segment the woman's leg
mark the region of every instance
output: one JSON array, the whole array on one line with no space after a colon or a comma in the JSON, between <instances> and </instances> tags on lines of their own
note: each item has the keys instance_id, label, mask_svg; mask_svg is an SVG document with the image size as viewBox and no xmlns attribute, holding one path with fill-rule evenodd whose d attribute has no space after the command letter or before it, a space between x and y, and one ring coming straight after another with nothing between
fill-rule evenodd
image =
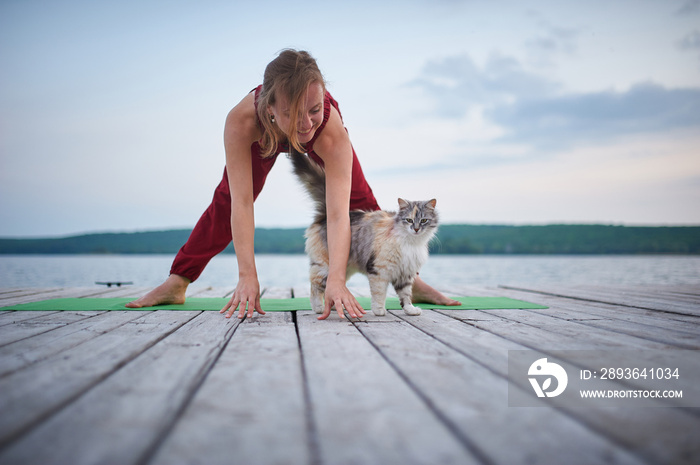
<instances>
[{"instance_id":1,"label":"woman's leg","mask_svg":"<svg viewBox=\"0 0 700 465\"><path fill-rule=\"evenodd\" d=\"M231 225L231 200L227 172L225 168L222 180L215 190L212 202L197 223L186 243L182 247L176 256L172 264L170 277L163 283L139 299L129 303L126 307L137 308L162 304L184 303L187 286L198 278L210 260L216 255L225 249L232 241ZM255 143L251 148L253 187L254 200L259 195L263 187L267 176L274 165L277 156L261 159L259 146Z\"/></svg>"},{"instance_id":2,"label":"woman's leg","mask_svg":"<svg viewBox=\"0 0 700 465\"><path fill-rule=\"evenodd\" d=\"M230 221L231 203L226 169L222 180L215 190L212 202L200 218L185 244L181 247L172 264L170 275L165 282L152 290L142 297L125 305L130 308L138 308L166 304L180 304L185 302L185 295L188 285L198 278L210 260L216 255L225 249L232 241Z\"/></svg>"},{"instance_id":3,"label":"woman's leg","mask_svg":"<svg viewBox=\"0 0 700 465\"><path fill-rule=\"evenodd\" d=\"M439 305L447 305L452 306L461 305L460 302L449 298L429 285L418 276L417 276L414 282L412 292L412 299L413 303L427 303Z\"/></svg>"},{"instance_id":4,"label":"woman's leg","mask_svg":"<svg viewBox=\"0 0 700 465\"><path fill-rule=\"evenodd\" d=\"M227 173L225 169L223 178L216 189L211 203L202 215L196 224L187 241L178 252L171 267L170 273L186 278L191 282L195 281L201 274L211 259L225 249L232 242L231 223L231 201Z\"/></svg>"}]
</instances>

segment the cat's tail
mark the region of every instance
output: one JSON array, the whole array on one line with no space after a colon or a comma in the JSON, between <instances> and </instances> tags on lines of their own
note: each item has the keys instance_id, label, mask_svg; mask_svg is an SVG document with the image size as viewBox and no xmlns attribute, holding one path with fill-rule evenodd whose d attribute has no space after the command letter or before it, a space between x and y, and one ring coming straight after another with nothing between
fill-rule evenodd
<instances>
[{"instance_id":1,"label":"cat's tail","mask_svg":"<svg viewBox=\"0 0 700 465\"><path fill-rule=\"evenodd\" d=\"M315 204L316 212L315 222L322 222L326 220L326 191L325 172L323 168L307 156L293 149L289 152L289 158L291 159L294 171Z\"/></svg>"}]
</instances>

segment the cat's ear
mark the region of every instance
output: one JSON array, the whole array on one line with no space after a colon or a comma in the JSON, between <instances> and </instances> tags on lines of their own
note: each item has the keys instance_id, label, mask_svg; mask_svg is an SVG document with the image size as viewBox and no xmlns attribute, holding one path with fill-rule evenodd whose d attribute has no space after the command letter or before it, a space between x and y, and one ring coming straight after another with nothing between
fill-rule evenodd
<instances>
[{"instance_id":1,"label":"cat's ear","mask_svg":"<svg viewBox=\"0 0 700 465\"><path fill-rule=\"evenodd\" d=\"M432 199L426 202L426 206L428 206L434 209L436 205L436 199Z\"/></svg>"},{"instance_id":2,"label":"cat's ear","mask_svg":"<svg viewBox=\"0 0 700 465\"><path fill-rule=\"evenodd\" d=\"M400 198L399 197L398 202L400 209L404 209L408 207L409 205L409 203L405 200Z\"/></svg>"}]
</instances>

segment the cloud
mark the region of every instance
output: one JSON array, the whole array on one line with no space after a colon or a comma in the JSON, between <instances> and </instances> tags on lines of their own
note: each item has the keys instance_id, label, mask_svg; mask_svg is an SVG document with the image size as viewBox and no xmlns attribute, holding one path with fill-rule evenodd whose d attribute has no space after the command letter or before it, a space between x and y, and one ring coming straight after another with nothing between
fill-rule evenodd
<instances>
[{"instance_id":1,"label":"cloud","mask_svg":"<svg viewBox=\"0 0 700 465\"><path fill-rule=\"evenodd\" d=\"M676 43L679 50L686 51L693 51L700 50L700 31L696 30L687 34L681 39Z\"/></svg>"},{"instance_id":2,"label":"cloud","mask_svg":"<svg viewBox=\"0 0 700 465\"><path fill-rule=\"evenodd\" d=\"M677 15L683 15L694 14L700 12L700 0L687 0L677 11Z\"/></svg>"},{"instance_id":3,"label":"cloud","mask_svg":"<svg viewBox=\"0 0 700 465\"><path fill-rule=\"evenodd\" d=\"M551 27L543 34L526 42L527 45L531 47L549 52L558 52L573 53L576 49L576 45L574 40L578 34L577 30L566 28Z\"/></svg>"},{"instance_id":4,"label":"cloud","mask_svg":"<svg viewBox=\"0 0 700 465\"><path fill-rule=\"evenodd\" d=\"M700 125L700 89L669 89L651 82L636 85L624 92L611 91L566 95L536 99L521 99L509 105L499 105L492 108L486 115L496 123L508 130L503 140L528 142L542 148L568 146L578 142L598 142L622 135L687 128Z\"/></svg>"},{"instance_id":5,"label":"cloud","mask_svg":"<svg viewBox=\"0 0 700 465\"><path fill-rule=\"evenodd\" d=\"M421 76L409 83L409 85L420 87L437 102L437 114L449 118L460 118L466 115L470 109L477 105L491 105L525 96L536 97L549 95L558 89L559 85L552 81L524 70L519 62L514 58L498 54L492 54L480 70L471 58L465 54L427 62L422 71Z\"/></svg>"},{"instance_id":6,"label":"cloud","mask_svg":"<svg viewBox=\"0 0 700 465\"><path fill-rule=\"evenodd\" d=\"M622 135L687 128L700 125L700 88L671 89L652 82L638 83L624 92L604 91L584 93L565 93L559 83L524 69L518 59L493 53L482 67L477 66L467 54L427 62L419 77L409 84L419 87L432 98L441 117L452 119L464 119L474 107L480 109L487 123L502 129L502 136L492 139L496 142L529 144L539 149L557 149L573 146L578 143L598 143Z\"/></svg>"},{"instance_id":7,"label":"cloud","mask_svg":"<svg viewBox=\"0 0 700 465\"><path fill-rule=\"evenodd\" d=\"M551 66L555 57L562 55L573 55L577 50L577 45L576 41L580 33L576 29L551 26L545 24L544 31L536 37L525 42L532 63L539 65Z\"/></svg>"}]
</instances>

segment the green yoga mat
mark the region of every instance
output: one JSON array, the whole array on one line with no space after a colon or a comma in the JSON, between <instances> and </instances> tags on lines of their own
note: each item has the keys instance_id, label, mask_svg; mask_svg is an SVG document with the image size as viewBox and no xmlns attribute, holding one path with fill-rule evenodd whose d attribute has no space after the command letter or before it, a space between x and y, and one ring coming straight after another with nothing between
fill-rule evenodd
<instances>
[{"instance_id":1,"label":"green yoga mat","mask_svg":"<svg viewBox=\"0 0 700 465\"><path fill-rule=\"evenodd\" d=\"M229 298L202 298L192 297L187 299L186 303L178 305L163 305L138 309L128 309L124 305L135 298L70 298L56 299L13 305L0 308L0 311L12 310L23 311L64 311L155 310L204 311L218 311L228 302ZM416 304L419 308L430 309L463 310L490 309L544 309L548 307L527 302L503 297L458 297L454 299L462 302L461 306L442 306L431 304ZM264 312L311 310L309 298L269 299L261 298L261 306ZM401 310L398 298L387 298L386 305L387 310ZM371 298L362 298L357 299L364 309L371 310Z\"/></svg>"}]
</instances>

